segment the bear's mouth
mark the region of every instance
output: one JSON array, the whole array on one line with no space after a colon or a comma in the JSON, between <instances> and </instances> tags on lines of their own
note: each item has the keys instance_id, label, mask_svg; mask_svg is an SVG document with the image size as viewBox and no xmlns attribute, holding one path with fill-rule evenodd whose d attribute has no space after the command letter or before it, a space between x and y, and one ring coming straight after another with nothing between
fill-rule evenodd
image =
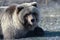
<instances>
[{"instance_id":1,"label":"bear's mouth","mask_svg":"<svg viewBox=\"0 0 60 40\"><path fill-rule=\"evenodd\" d=\"M33 25L26 23L24 24L24 28L28 30L32 28L33 26Z\"/></svg>"},{"instance_id":2,"label":"bear's mouth","mask_svg":"<svg viewBox=\"0 0 60 40\"><path fill-rule=\"evenodd\" d=\"M25 29L28 30L33 30L36 26L35 27L36 23L35 25L27 24L27 22L24 26Z\"/></svg>"}]
</instances>

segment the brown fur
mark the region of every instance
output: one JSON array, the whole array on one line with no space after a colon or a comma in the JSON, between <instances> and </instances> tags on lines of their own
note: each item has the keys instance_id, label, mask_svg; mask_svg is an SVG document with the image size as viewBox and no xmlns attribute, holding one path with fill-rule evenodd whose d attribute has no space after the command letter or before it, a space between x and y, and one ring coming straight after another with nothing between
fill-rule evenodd
<instances>
[{"instance_id":1,"label":"brown fur","mask_svg":"<svg viewBox=\"0 0 60 40\"><path fill-rule=\"evenodd\" d=\"M18 6L19 5L13 5L8 7L5 11L2 17L1 22L2 31L4 36L4 39L11 39L20 38L24 36L25 36L26 33L31 30L35 30L33 29L37 26L39 19L38 21L39 17L39 12L37 8L37 4L33 2L32 3L28 3L22 4ZM34 23L30 21L33 19L36 21ZM26 6L26 4L27 4L27 5ZM29 4L30 4L30 5L29 6Z\"/></svg>"}]
</instances>

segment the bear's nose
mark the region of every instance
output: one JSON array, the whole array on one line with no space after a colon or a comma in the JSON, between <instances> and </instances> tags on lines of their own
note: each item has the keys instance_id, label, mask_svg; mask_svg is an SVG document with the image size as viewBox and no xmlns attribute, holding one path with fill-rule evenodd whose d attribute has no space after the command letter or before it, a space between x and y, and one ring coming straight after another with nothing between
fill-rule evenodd
<instances>
[{"instance_id":1,"label":"bear's nose","mask_svg":"<svg viewBox=\"0 0 60 40\"><path fill-rule=\"evenodd\" d=\"M32 19L31 22L34 22L36 20Z\"/></svg>"}]
</instances>

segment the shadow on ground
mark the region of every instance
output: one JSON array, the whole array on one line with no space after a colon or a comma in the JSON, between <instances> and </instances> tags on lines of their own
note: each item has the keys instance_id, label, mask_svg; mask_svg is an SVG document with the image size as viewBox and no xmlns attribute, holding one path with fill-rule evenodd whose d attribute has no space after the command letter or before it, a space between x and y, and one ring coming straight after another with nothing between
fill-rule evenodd
<instances>
[{"instance_id":1,"label":"shadow on ground","mask_svg":"<svg viewBox=\"0 0 60 40\"><path fill-rule=\"evenodd\" d=\"M25 38L36 37L60 37L60 32L54 32L44 31L44 36L38 35L40 36L36 36L24 37ZM3 36L1 34L0 36L1 40Z\"/></svg>"},{"instance_id":2,"label":"shadow on ground","mask_svg":"<svg viewBox=\"0 0 60 40\"><path fill-rule=\"evenodd\" d=\"M44 31L44 35L42 36L38 35L40 36L34 36L37 37L60 37L60 32L58 31L56 32Z\"/></svg>"},{"instance_id":3,"label":"shadow on ground","mask_svg":"<svg viewBox=\"0 0 60 40\"><path fill-rule=\"evenodd\" d=\"M60 32L53 32L45 31L44 37L53 37L60 36Z\"/></svg>"}]
</instances>

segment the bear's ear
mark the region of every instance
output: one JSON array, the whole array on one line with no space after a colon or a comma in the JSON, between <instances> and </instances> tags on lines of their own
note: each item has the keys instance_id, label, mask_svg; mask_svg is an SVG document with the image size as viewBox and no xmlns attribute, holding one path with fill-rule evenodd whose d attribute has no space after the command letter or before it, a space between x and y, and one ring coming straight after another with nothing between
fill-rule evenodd
<instances>
[{"instance_id":1,"label":"bear's ear","mask_svg":"<svg viewBox=\"0 0 60 40\"><path fill-rule=\"evenodd\" d=\"M6 10L6 12L11 13L13 13L15 11L16 7L16 5L13 5L9 6Z\"/></svg>"},{"instance_id":2,"label":"bear's ear","mask_svg":"<svg viewBox=\"0 0 60 40\"><path fill-rule=\"evenodd\" d=\"M32 5L33 6L37 7L37 3L35 2L33 2Z\"/></svg>"},{"instance_id":3,"label":"bear's ear","mask_svg":"<svg viewBox=\"0 0 60 40\"><path fill-rule=\"evenodd\" d=\"M17 8L18 11L16 12L19 13L24 7L23 6L20 6L18 7Z\"/></svg>"}]
</instances>

